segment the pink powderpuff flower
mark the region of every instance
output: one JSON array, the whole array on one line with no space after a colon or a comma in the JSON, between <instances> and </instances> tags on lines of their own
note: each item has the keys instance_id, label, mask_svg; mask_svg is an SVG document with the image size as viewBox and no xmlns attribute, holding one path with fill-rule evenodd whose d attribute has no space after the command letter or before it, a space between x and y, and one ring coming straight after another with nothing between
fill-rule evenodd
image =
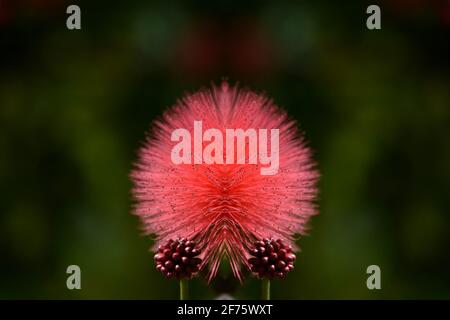
<instances>
[{"instance_id":1,"label":"pink powderpuff flower","mask_svg":"<svg viewBox=\"0 0 450 320\"><path fill-rule=\"evenodd\" d=\"M131 175L134 185L133 192L136 202L135 213L142 221L145 233L156 236L155 248L175 238L186 238L196 242L201 253L201 269L207 269L207 280L214 278L223 257L227 258L236 277L243 281L243 268L250 269L249 254L256 241L267 238L280 239L295 249L294 238L304 233L309 218L317 212L314 202L317 193L316 184L319 175L311 158L311 153L297 129L297 123L265 96L233 86L224 81L219 87L213 87L184 97L174 106L166 111L160 119L154 122L152 129L144 145L139 152L139 158ZM260 164L248 164L248 156L245 164L174 164L171 160L172 147L177 143L170 140L173 130L184 128L193 133L194 121L202 121L204 131L210 128L219 129L225 138L225 130L229 128L246 130L250 128L279 129L279 169L276 175L261 175ZM210 143L203 141L203 148ZM225 148L222 156L226 158Z\"/></svg>"}]
</instances>

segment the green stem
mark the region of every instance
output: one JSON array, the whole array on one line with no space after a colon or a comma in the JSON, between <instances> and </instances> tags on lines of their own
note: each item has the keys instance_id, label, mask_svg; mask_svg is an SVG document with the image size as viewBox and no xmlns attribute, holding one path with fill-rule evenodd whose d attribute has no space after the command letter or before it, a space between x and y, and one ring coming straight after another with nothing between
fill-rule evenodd
<instances>
[{"instance_id":1,"label":"green stem","mask_svg":"<svg viewBox=\"0 0 450 320\"><path fill-rule=\"evenodd\" d=\"M183 279L181 280L180 281L180 300L187 300L188 298L188 281L187 279Z\"/></svg>"},{"instance_id":2,"label":"green stem","mask_svg":"<svg viewBox=\"0 0 450 320\"><path fill-rule=\"evenodd\" d=\"M261 295L262 300L270 300L270 280L268 279L262 279L262 292L261 290L262 295L262 297Z\"/></svg>"}]
</instances>

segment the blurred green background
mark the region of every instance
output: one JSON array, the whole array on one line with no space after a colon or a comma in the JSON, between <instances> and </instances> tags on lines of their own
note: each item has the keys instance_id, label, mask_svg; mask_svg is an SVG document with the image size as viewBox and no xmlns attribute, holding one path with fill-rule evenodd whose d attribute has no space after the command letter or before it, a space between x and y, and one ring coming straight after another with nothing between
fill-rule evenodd
<instances>
[{"instance_id":1,"label":"blurred green background","mask_svg":"<svg viewBox=\"0 0 450 320\"><path fill-rule=\"evenodd\" d=\"M450 94L449 67L450 1L400 0L372 2L381 6L382 30L370 31L365 27L367 2L314 1L304 2L247 1L239 4L228 1L175 1L155 3L147 1L113 1L0 0L0 298L135 299L177 299L179 283L161 278L148 251L153 242L140 234L138 219L130 214L131 199L129 173L150 122L185 93L225 78L255 90L264 91L299 121L315 153L322 176L320 183L320 214L312 219L310 236L298 240L303 251L287 281L273 281L272 296L277 299L345 299L450 298L450 146ZM249 276L242 287L226 271L209 286L200 277L191 282L191 298L210 299L224 292L238 298L259 298L259 282ZM81 6L82 30L69 32L66 27L66 6L75 3ZM382 267L382 290L366 289L366 268L373 263ZM66 289L66 268L73 263L82 269L82 291Z\"/></svg>"}]
</instances>

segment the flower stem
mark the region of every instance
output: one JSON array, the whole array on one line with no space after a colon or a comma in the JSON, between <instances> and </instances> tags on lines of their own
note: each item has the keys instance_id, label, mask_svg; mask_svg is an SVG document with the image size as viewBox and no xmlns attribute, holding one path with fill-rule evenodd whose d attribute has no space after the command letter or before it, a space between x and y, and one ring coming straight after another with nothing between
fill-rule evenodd
<instances>
[{"instance_id":1,"label":"flower stem","mask_svg":"<svg viewBox=\"0 0 450 320\"><path fill-rule=\"evenodd\" d=\"M262 287L261 296L262 300L270 300L270 280L268 279L262 279Z\"/></svg>"},{"instance_id":2,"label":"flower stem","mask_svg":"<svg viewBox=\"0 0 450 320\"><path fill-rule=\"evenodd\" d=\"M180 281L180 300L187 300L188 298L188 281L187 279L183 279L181 280Z\"/></svg>"}]
</instances>

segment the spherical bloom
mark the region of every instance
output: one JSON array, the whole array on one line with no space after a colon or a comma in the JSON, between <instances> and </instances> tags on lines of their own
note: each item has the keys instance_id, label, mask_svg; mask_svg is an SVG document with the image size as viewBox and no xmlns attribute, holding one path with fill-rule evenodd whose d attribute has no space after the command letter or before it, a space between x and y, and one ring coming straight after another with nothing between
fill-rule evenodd
<instances>
[{"instance_id":1,"label":"spherical bloom","mask_svg":"<svg viewBox=\"0 0 450 320\"><path fill-rule=\"evenodd\" d=\"M287 245L280 239L275 240L266 238L266 239L255 242L254 247L249 252L252 257L248 260L252 272L256 274L260 278L266 278L270 279L277 278L283 279L289 271L293 270L296 257L292 252L292 245Z\"/></svg>"},{"instance_id":2,"label":"spherical bloom","mask_svg":"<svg viewBox=\"0 0 450 320\"><path fill-rule=\"evenodd\" d=\"M195 241L191 241L183 238L175 240L171 239L164 245L159 245L158 250L154 257L157 269L168 278L189 279L199 271L199 266L202 261L198 256L201 252L195 246Z\"/></svg>"},{"instance_id":3,"label":"spherical bloom","mask_svg":"<svg viewBox=\"0 0 450 320\"><path fill-rule=\"evenodd\" d=\"M294 237L305 232L306 225L311 215L315 214L316 183L318 175L310 153L297 129L297 124L267 98L251 91L229 86L227 82L223 82L220 86L185 96L173 107L167 110L159 120L155 121L147 141L140 151L138 161L131 175L134 183L133 193L136 200L135 213L141 218L145 232L156 236L156 246L166 244L172 237L187 238L195 241L202 254L198 257L203 260L200 267L208 270L207 279L211 280L215 276L222 258L227 258L236 277L242 280L243 268L250 269L249 252L254 246L254 241L272 237L294 247ZM227 133L229 129L255 130L253 137L260 138L256 154L249 135L244 141L245 151L243 161L239 162L239 141L230 149ZM194 136L193 141L185 137L188 148L179 153L184 160L193 159L189 162L174 161L174 152L179 136L175 132L181 128L185 129ZM226 140L226 147L211 152L211 143ZM272 154L276 170L265 171L269 165L267 155ZM270 146L261 144L263 134L276 133L267 139ZM220 161L212 162L204 159L208 149L213 158ZM201 122L201 143L196 142L199 122Z\"/></svg>"}]
</instances>

